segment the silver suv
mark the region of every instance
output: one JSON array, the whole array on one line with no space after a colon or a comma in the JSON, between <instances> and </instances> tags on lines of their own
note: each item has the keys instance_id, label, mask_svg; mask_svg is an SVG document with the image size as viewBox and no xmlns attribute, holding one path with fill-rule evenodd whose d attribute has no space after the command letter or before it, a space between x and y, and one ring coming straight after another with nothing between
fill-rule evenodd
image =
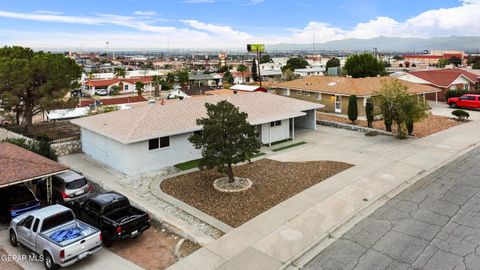
<instances>
[{"instance_id":1,"label":"silver suv","mask_svg":"<svg viewBox=\"0 0 480 270\"><path fill-rule=\"evenodd\" d=\"M72 204L76 201L83 198L87 197L93 190L92 186L87 180L84 176L72 170L56 175L52 176L52 199L54 203L65 204ZM41 180L37 185L37 193L42 198L46 198L46 187L45 180Z\"/></svg>"}]
</instances>

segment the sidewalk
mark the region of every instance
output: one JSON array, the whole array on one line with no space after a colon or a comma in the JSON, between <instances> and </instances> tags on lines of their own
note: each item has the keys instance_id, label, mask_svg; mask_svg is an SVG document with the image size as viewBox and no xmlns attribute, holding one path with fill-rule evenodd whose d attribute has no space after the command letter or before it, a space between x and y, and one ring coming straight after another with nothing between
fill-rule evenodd
<instances>
[{"instance_id":1,"label":"sidewalk","mask_svg":"<svg viewBox=\"0 0 480 270\"><path fill-rule=\"evenodd\" d=\"M169 268L173 270L180 269L277 269L288 266L328 239L329 235L337 233L338 228L350 221L358 222L363 216L362 211L371 211L386 202L390 196L394 196L417 180L473 148L480 143L480 133L471 131L480 130L480 121L474 121L424 138L399 141L390 137L374 138L370 144L368 140L359 140L360 144L354 139L364 134L352 132L347 135L352 137L351 144L347 140L340 144L336 134L347 134L342 131L319 127L319 132L309 134L297 140L309 140L308 144L268 157L274 159L299 161L303 160L322 159L341 160L355 164L356 166L308 189L274 207L232 231Z\"/></svg>"}]
</instances>

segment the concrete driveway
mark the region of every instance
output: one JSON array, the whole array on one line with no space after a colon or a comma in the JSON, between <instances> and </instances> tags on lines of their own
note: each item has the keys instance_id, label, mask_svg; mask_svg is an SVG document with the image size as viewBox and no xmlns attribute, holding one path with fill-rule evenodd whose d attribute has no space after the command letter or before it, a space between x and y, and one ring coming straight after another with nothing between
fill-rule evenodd
<instances>
[{"instance_id":1,"label":"concrete driveway","mask_svg":"<svg viewBox=\"0 0 480 270\"><path fill-rule=\"evenodd\" d=\"M124 270L139 270L143 269L135 264L115 254L104 248L101 249L101 250L82 262L77 263L67 269L76 270L86 269L93 270L103 270L107 269ZM8 255L29 255L31 252L19 247L12 247L9 241L8 230L7 226L2 226L0 232L0 245ZM30 270L40 270L44 269L43 262L37 261L17 261L18 264L25 269ZM3 269L0 263L0 268Z\"/></svg>"},{"instance_id":2,"label":"concrete driveway","mask_svg":"<svg viewBox=\"0 0 480 270\"><path fill-rule=\"evenodd\" d=\"M428 101L428 105L433 109L431 111L433 115L436 115L448 117L453 117L451 113L456 109L454 109L450 108L447 103L441 102L440 101L437 105L434 101ZM466 109L462 109L466 111L470 114L470 120L480 120L480 110Z\"/></svg>"}]
</instances>

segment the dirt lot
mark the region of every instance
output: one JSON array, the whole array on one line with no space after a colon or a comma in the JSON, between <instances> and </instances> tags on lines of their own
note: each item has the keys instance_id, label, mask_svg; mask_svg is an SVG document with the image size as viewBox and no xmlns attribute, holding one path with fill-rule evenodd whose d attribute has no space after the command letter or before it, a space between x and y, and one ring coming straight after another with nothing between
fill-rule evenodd
<instances>
[{"instance_id":1,"label":"dirt lot","mask_svg":"<svg viewBox=\"0 0 480 270\"><path fill-rule=\"evenodd\" d=\"M109 250L122 257L148 270L159 269L164 269L173 264L177 261L174 251L175 246L180 239L180 238L152 227L137 238L116 242L109 249ZM185 241L181 249L182 256L187 256L199 248L199 246L187 241Z\"/></svg>"},{"instance_id":2,"label":"dirt lot","mask_svg":"<svg viewBox=\"0 0 480 270\"><path fill-rule=\"evenodd\" d=\"M430 135L464 123L451 118L444 117L442 116L431 115L425 119L421 122L415 123L413 133L414 136L419 138L428 136ZM351 122L348 118L339 116L329 115L330 114L317 113L317 119L320 120L332 121L344 123L351 124ZM382 119L378 121L374 121L373 125L375 129L385 130L385 126ZM355 124L361 126L367 127L367 120L357 120ZM394 133L397 127L393 126Z\"/></svg>"},{"instance_id":3,"label":"dirt lot","mask_svg":"<svg viewBox=\"0 0 480 270\"><path fill-rule=\"evenodd\" d=\"M194 172L165 180L161 184L161 189L165 192L222 221L231 226L236 227L244 223L281 202L310 187L342 171L352 167L352 165L340 162L326 161L296 162L281 162L267 159L263 159L252 163L234 167L235 176L249 178L254 184L252 188L244 192L238 193L223 193L214 189L212 184L214 180L224 176L215 171Z\"/></svg>"}]
</instances>

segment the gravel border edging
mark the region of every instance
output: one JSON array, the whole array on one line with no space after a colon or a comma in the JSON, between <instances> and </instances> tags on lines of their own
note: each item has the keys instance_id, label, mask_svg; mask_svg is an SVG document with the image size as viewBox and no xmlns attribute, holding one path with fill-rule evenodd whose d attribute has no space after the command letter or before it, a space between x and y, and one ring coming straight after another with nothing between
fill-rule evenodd
<instances>
[{"instance_id":1,"label":"gravel border edging","mask_svg":"<svg viewBox=\"0 0 480 270\"><path fill-rule=\"evenodd\" d=\"M371 128L354 125L331 121L323 120L317 120L317 124L330 127L343 129L360 132L364 133L371 132L376 132L381 135L389 136L393 136L394 135L390 132L389 132L382 130Z\"/></svg>"}]
</instances>

